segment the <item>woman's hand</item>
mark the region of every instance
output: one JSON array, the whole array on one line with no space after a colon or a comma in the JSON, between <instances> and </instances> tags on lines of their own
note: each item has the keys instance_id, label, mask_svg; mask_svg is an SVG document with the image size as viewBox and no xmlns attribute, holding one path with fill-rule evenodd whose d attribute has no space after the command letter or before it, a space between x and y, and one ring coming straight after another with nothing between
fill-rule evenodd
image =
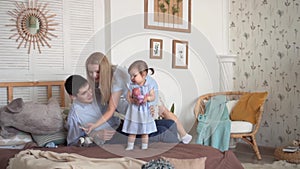
<instances>
[{"instance_id":1,"label":"woman's hand","mask_svg":"<svg viewBox=\"0 0 300 169\"><path fill-rule=\"evenodd\" d=\"M95 124L93 123L87 123L84 128L83 126L81 129L85 131L86 134L90 134L91 131L96 128Z\"/></svg>"},{"instance_id":2,"label":"woman's hand","mask_svg":"<svg viewBox=\"0 0 300 169\"><path fill-rule=\"evenodd\" d=\"M157 106L157 107L153 105L151 105L150 108L150 112L153 118L156 114L157 112L158 114L158 116L164 118L164 115L166 111L169 111L166 109L167 108L161 105Z\"/></svg>"},{"instance_id":3,"label":"woman's hand","mask_svg":"<svg viewBox=\"0 0 300 169\"><path fill-rule=\"evenodd\" d=\"M111 140L111 139L115 133L117 131L113 130L110 130L104 129L102 130L96 131L91 134L93 138L94 137L95 137L104 141Z\"/></svg>"},{"instance_id":4,"label":"woman's hand","mask_svg":"<svg viewBox=\"0 0 300 169\"><path fill-rule=\"evenodd\" d=\"M155 108L152 104L150 107L150 112L152 117L154 117L155 113Z\"/></svg>"},{"instance_id":5,"label":"woman's hand","mask_svg":"<svg viewBox=\"0 0 300 169\"><path fill-rule=\"evenodd\" d=\"M97 131L96 131L92 133L93 137L96 136L102 140L106 141L111 139L115 133L117 131L113 130L110 130L105 129ZM88 123L87 122L86 127L82 127L83 130L88 134L90 134L93 130L95 128L95 124L93 123Z\"/></svg>"}]
</instances>

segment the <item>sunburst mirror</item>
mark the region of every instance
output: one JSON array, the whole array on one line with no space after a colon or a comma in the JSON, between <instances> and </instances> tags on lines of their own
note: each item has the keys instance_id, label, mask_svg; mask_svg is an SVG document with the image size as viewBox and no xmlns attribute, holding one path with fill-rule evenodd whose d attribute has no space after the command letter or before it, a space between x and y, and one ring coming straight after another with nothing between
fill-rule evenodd
<instances>
[{"instance_id":1,"label":"sunburst mirror","mask_svg":"<svg viewBox=\"0 0 300 169\"><path fill-rule=\"evenodd\" d=\"M16 9L7 12L12 17L11 21L15 24L6 25L14 27L9 31L16 32L8 38L11 39L16 38L16 42L19 42L18 49L24 44L24 48L28 47L28 55L32 49L38 49L39 53L41 53L41 47L47 46L51 48L49 41L51 41L51 37L58 37L50 31L55 31L55 28L53 28L59 24L55 23L53 18L57 15L55 14L49 14L49 10L47 10L47 4L38 3L38 0L28 0L28 4L15 2Z\"/></svg>"}]
</instances>

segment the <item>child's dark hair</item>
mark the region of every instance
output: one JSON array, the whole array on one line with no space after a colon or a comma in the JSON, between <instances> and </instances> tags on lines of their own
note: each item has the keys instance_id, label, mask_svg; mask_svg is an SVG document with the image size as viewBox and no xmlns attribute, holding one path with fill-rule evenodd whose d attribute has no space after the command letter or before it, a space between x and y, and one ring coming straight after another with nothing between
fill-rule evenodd
<instances>
[{"instance_id":1,"label":"child's dark hair","mask_svg":"<svg viewBox=\"0 0 300 169\"><path fill-rule=\"evenodd\" d=\"M152 68L148 68L148 66L146 62L142 60L138 60L134 62L129 66L128 71L129 74L130 72L133 68L135 68L140 72L146 71L148 74L149 69L151 71L151 75L155 74L154 73L154 69Z\"/></svg>"},{"instance_id":2,"label":"child's dark hair","mask_svg":"<svg viewBox=\"0 0 300 169\"><path fill-rule=\"evenodd\" d=\"M88 82L86 79L79 75L73 75L69 76L66 80L64 85L65 87L65 89L69 95L71 95L76 96L78 93L80 88L84 87Z\"/></svg>"}]
</instances>

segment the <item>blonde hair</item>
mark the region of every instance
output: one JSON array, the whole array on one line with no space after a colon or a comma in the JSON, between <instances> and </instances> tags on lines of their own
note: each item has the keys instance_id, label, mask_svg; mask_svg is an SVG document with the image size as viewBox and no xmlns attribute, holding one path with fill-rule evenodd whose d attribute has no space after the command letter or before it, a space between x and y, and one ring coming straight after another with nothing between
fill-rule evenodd
<instances>
[{"instance_id":1,"label":"blonde hair","mask_svg":"<svg viewBox=\"0 0 300 169\"><path fill-rule=\"evenodd\" d=\"M115 66L112 65L108 59L103 53L99 52L94 52L88 57L85 64L87 77L89 83L91 84L95 84L95 83L94 79L90 76L88 68L88 65L99 65L99 83L98 88L100 89L101 99L101 104L105 105L106 104L108 103L111 95L111 88L112 80L113 70ZM95 88L95 85L90 85L94 88Z\"/></svg>"}]
</instances>

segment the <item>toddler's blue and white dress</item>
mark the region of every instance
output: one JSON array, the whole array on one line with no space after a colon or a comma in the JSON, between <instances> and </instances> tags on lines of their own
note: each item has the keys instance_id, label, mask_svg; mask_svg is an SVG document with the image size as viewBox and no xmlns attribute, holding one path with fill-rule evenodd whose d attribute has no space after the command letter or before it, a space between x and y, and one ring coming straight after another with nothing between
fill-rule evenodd
<instances>
[{"instance_id":1,"label":"toddler's blue and white dress","mask_svg":"<svg viewBox=\"0 0 300 169\"><path fill-rule=\"evenodd\" d=\"M123 126L122 131L129 134L149 134L157 131L156 125L150 111L150 107L151 103L147 102L141 105L130 104L127 110L125 117ZM150 94L149 93L150 91L155 89L156 82L151 80L147 80L148 79L147 77L145 84L141 86L131 83L129 85L129 89L131 92L133 88L135 88L139 87L142 95Z\"/></svg>"}]
</instances>

